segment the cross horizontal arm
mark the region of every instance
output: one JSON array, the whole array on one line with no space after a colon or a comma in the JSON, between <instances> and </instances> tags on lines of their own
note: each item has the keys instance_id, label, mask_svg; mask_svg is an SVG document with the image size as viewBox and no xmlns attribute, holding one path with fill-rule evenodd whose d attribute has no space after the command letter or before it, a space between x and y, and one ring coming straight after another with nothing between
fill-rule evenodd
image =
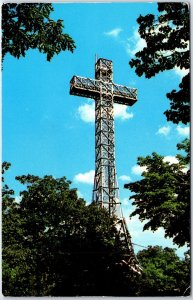
<instances>
[{"instance_id":1,"label":"cross horizontal arm","mask_svg":"<svg viewBox=\"0 0 193 300\"><path fill-rule=\"evenodd\" d=\"M103 82L99 80L86 78L84 77L77 76L73 76L73 77L70 82L70 94L85 97L92 98L94 99L100 96L100 90L101 86L104 87L107 92L112 93L115 104L116 103L122 104L130 106L134 104L137 100L137 89L131 88L125 86L119 85L109 82Z\"/></svg>"}]
</instances>

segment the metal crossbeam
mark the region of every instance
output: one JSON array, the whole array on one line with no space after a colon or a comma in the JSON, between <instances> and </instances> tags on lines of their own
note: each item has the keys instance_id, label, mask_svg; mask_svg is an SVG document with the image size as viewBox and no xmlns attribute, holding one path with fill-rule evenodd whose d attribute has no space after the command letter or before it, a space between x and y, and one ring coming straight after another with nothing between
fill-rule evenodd
<instances>
[{"instance_id":1,"label":"metal crossbeam","mask_svg":"<svg viewBox=\"0 0 193 300\"><path fill-rule=\"evenodd\" d=\"M70 94L85 97L91 98L95 100L95 174L93 194L93 200L101 206L105 208L109 211L109 215L116 215L118 221L116 225L120 236L124 241L127 246L128 252L127 258L125 258L125 262L132 271L139 273L141 273L141 269L134 253L130 235L124 218L122 212L116 175L115 158L114 126L114 103L117 103L130 106L134 104L137 100L137 89L124 86L113 83L113 68L112 61L101 58L95 63L95 79L93 79L77 76L73 76L70 82Z\"/></svg>"},{"instance_id":2,"label":"metal crossbeam","mask_svg":"<svg viewBox=\"0 0 193 300\"><path fill-rule=\"evenodd\" d=\"M101 80L91 79L87 78L78 76L73 76L73 77L70 82L71 85L70 90L70 94L72 95L76 95L84 97L88 97L88 93L89 94L89 98L95 99L100 96L100 92L101 86L105 89L107 93L113 93L114 103L119 103L121 104L130 106L134 104L137 100L137 89L131 88L124 86L112 83L104 82L99 81Z\"/></svg>"}]
</instances>

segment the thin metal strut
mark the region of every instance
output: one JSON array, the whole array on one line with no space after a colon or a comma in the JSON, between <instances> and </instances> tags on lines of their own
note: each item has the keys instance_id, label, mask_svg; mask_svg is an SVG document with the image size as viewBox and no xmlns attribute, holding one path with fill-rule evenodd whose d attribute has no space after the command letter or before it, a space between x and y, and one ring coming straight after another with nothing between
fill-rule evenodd
<instances>
[{"instance_id":1,"label":"thin metal strut","mask_svg":"<svg viewBox=\"0 0 193 300\"><path fill-rule=\"evenodd\" d=\"M134 253L130 235L124 218L122 212L116 175L115 158L114 124L114 103L118 103L131 106L137 101L137 91L138 90L119 85L113 83L113 68L112 61L100 58L97 61L95 65L95 80L74 75L70 82L70 94L85 97L93 98L95 101L95 173L93 194L93 198L92 200L102 207L106 208L111 216L115 215L118 220L116 225L119 235L124 242L128 250L128 255L125 256L124 263L133 271L137 273L141 273L141 269Z\"/></svg>"}]
</instances>

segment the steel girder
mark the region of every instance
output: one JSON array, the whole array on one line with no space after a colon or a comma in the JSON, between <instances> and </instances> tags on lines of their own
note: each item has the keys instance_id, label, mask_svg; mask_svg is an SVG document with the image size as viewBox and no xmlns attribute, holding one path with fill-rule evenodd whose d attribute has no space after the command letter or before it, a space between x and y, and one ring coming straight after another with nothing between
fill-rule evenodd
<instances>
[{"instance_id":1,"label":"steel girder","mask_svg":"<svg viewBox=\"0 0 193 300\"><path fill-rule=\"evenodd\" d=\"M141 273L141 268L135 255L131 241L131 238L124 218L122 212L116 175L115 158L114 124L114 103L118 103L132 106L137 100L137 91L138 90L119 85L113 83L113 76L112 61L104 59L99 59L95 65L95 79L91 79L77 76L73 76L70 82L70 94L95 99L95 174L93 194L93 201L96 201L100 206L105 208L109 211L109 215L115 215L117 218L116 228L121 239L127 250L127 252L122 263L126 265L135 273Z\"/></svg>"},{"instance_id":2,"label":"steel girder","mask_svg":"<svg viewBox=\"0 0 193 300\"><path fill-rule=\"evenodd\" d=\"M114 103L117 103L129 106L132 106L137 100L137 89L133 89L128 87L112 83L113 82L102 82L99 80L91 79L83 77L77 76L73 76L70 83L70 94L72 95L76 95L84 97L88 97L94 99L95 99L100 96L100 92L101 84L110 93L113 89L113 93Z\"/></svg>"},{"instance_id":3,"label":"steel girder","mask_svg":"<svg viewBox=\"0 0 193 300\"><path fill-rule=\"evenodd\" d=\"M95 146L96 152L95 167L95 178L93 194L93 200L99 203L103 207L107 208L110 215L115 214L115 210L118 202L119 202L119 194L116 177L115 160L114 128L114 117L113 98L112 94L108 93L108 95L102 87L101 92L101 97L95 100L95 107L96 105L95 114Z\"/></svg>"}]
</instances>

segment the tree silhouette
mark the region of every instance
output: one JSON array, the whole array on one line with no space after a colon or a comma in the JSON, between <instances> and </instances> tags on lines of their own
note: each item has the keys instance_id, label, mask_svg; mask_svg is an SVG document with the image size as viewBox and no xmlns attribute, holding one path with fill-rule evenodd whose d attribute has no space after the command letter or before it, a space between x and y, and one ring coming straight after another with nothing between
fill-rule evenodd
<instances>
[{"instance_id":1,"label":"tree silhouette","mask_svg":"<svg viewBox=\"0 0 193 300\"><path fill-rule=\"evenodd\" d=\"M53 10L52 4L46 3L23 3L19 4L13 3L7 3L2 5L2 59L8 53L19 59L22 55L24 58L28 49L37 49L41 52L46 54L48 62L50 61L55 54L58 54L62 51L69 50L73 52L75 48L75 44L72 38L67 34L63 32L63 21L59 20L55 21L50 18L50 14Z\"/></svg>"}]
</instances>

